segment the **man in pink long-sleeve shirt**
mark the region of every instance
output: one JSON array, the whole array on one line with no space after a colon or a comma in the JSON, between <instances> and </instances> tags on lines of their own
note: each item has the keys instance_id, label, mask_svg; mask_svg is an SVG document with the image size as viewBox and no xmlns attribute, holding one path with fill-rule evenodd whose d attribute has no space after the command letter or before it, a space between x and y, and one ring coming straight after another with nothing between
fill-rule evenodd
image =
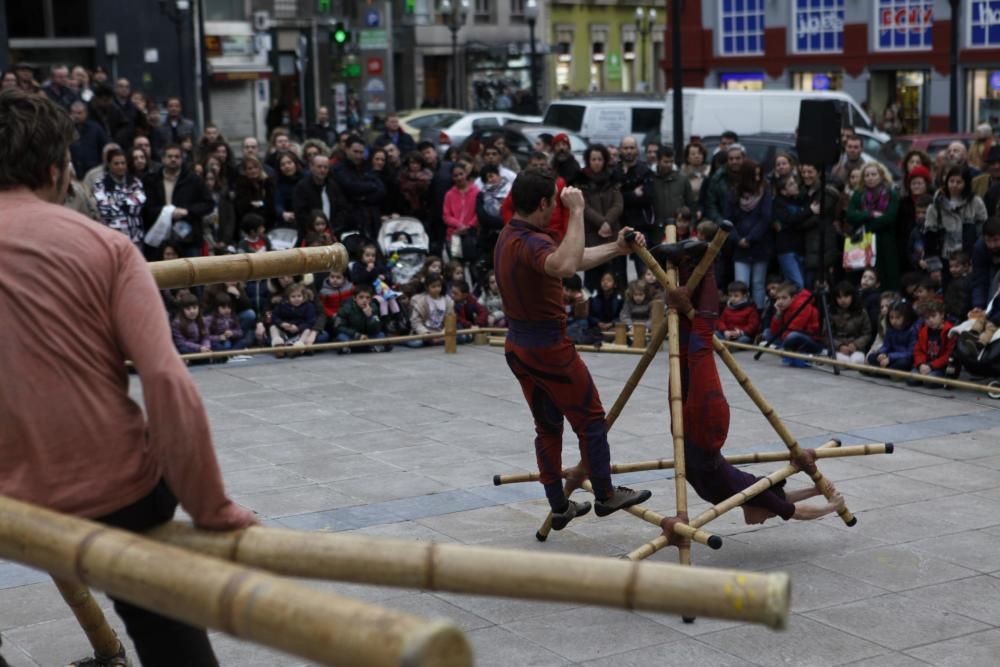
<instances>
[{"instance_id":1,"label":"man in pink long-sleeve shirt","mask_svg":"<svg viewBox=\"0 0 1000 667\"><path fill-rule=\"evenodd\" d=\"M4 91L0 96L0 308L6 322L0 348L0 494L130 530L143 531L171 519L179 502L200 527L219 530L246 527L255 519L226 496L212 444L206 412L192 380L173 347L159 292L141 255L126 236L61 206L69 180L68 148L74 133L69 117L44 97L18 91ZM218 665L205 632L117 600L115 606L133 640L143 665ZM141 379L147 415L129 397L125 359L132 359Z\"/></svg>"}]
</instances>

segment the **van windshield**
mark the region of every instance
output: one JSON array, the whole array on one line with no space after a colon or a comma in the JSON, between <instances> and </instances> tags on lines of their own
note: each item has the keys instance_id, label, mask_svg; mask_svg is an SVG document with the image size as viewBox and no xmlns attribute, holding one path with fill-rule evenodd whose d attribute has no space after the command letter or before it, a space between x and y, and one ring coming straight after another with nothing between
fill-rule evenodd
<instances>
[{"instance_id":1,"label":"van windshield","mask_svg":"<svg viewBox=\"0 0 1000 667\"><path fill-rule=\"evenodd\" d=\"M580 132L585 112L585 107L581 105L553 103L549 105L543 120L544 125L554 126L568 129L575 132Z\"/></svg>"}]
</instances>

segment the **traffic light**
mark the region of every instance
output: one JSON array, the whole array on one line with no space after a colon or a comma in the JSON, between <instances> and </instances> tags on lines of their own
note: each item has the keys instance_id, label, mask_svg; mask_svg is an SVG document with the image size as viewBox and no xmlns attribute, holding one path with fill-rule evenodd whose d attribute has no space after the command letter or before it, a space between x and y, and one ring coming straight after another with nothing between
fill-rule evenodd
<instances>
[{"instance_id":1,"label":"traffic light","mask_svg":"<svg viewBox=\"0 0 1000 667\"><path fill-rule=\"evenodd\" d=\"M342 46L349 42L351 37L350 33L342 22L337 22L331 34L331 39L337 46Z\"/></svg>"}]
</instances>

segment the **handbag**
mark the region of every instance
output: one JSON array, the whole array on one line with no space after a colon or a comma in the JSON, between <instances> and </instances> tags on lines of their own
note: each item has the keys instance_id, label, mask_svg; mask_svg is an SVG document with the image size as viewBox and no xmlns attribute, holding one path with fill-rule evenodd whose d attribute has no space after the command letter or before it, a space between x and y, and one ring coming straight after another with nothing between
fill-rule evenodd
<instances>
[{"instance_id":1,"label":"handbag","mask_svg":"<svg viewBox=\"0 0 1000 667\"><path fill-rule=\"evenodd\" d=\"M851 271L876 267L876 243L875 234L862 227L854 234L844 239L843 260L843 269Z\"/></svg>"}]
</instances>

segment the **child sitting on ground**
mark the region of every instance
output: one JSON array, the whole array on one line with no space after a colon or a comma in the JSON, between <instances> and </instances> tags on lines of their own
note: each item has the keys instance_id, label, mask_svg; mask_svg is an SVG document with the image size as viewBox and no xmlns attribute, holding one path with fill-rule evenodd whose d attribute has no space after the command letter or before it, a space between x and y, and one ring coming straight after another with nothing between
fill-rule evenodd
<instances>
[{"instance_id":1,"label":"child sitting on ground","mask_svg":"<svg viewBox=\"0 0 1000 667\"><path fill-rule=\"evenodd\" d=\"M589 323L589 305L583 290L583 284L580 276L576 274L563 279L563 305L566 316L567 337L576 342L582 342L587 339L586 331Z\"/></svg>"},{"instance_id":2,"label":"child sitting on ground","mask_svg":"<svg viewBox=\"0 0 1000 667\"><path fill-rule=\"evenodd\" d=\"M286 288L282 300L272 312L272 323L270 330L272 347L286 346L303 347L312 345L316 338L316 332L313 328L317 319L317 312L309 291L305 286L299 283L293 283Z\"/></svg>"},{"instance_id":3,"label":"child sitting on ground","mask_svg":"<svg viewBox=\"0 0 1000 667\"><path fill-rule=\"evenodd\" d=\"M807 290L798 288L794 283L786 281L779 285L775 293L775 314L771 321L769 330L765 333L764 338L767 343L789 351L807 354L817 354L823 349L818 340L820 333L820 319L818 310L813 303L807 303L812 294ZM783 364L795 367L808 366L805 361L787 357L782 359ZM777 338L782 329L781 339Z\"/></svg>"},{"instance_id":4,"label":"child sitting on ground","mask_svg":"<svg viewBox=\"0 0 1000 667\"><path fill-rule=\"evenodd\" d=\"M637 324L647 325L651 315L651 308L650 289L645 280L637 279L629 283L625 296L625 302L618 318L630 328Z\"/></svg>"},{"instance_id":5,"label":"child sitting on ground","mask_svg":"<svg viewBox=\"0 0 1000 667\"><path fill-rule=\"evenodd\" d=\"M761 334L757 339L763 339L765 333L769 330L771 321L774 317L775 311L774 303L777 290L783 281L780 275L772 274L767 277L765 284L766 295L763 309L761 311Z\"/></svg>"},{"instance_id":6,"label":"child sitting on ground","mask_svg":"<svg viewBox=\"0 0 1000 667\"><path fill-rule=\"evenodd\" d=\"M363 284L355 288L353 298L345 303L337 312L334 327L336 340L341 342L355 340L381 339L385 337L377 309L372 305L373 291L369 285ZM376 346L372 348L364 347L358 347L352 349L357 351L391 351L391 346ZM350 353L352 348L342 348L337 351L342 354Z\"/></svg>"},{"instance_id":7,"label":"child sitting on ground","mask_svg":"<svg viewBox=\"0 0 1000 667\"><path fill-rule=\"evenodd\" d=\"M891 305L902 298L898 292L892 291L886 291L881 293L879 303L879 309L874 330L875 338L869 349L874 350L880 348L883 342L886 332L889 327L888 316L889 309Z\"/></svg>"},{"instance_id":8,"label":"child sitting on ground","mask_svg":"<svg viewBox=\"0 0 1000 667\"><path fill-rule=\"evenodd\" d=\"M243 332L239 321L234 315L232 309L232 299L226 291L214 295L214 305L210 315L205 319L212 350L231 350L242 349L244 345Z\"/></svg>"},{"instance_id":9,"label":"child sitting on ground","mask_svg":"<svg viewBox=\"0 0 1000 667\"><path fill-rule=\"evenodd\" d=\"M342 271L332 271L325 279L320 289L320 299L329 322L336 316L341 306L352 298L355 288L351 282L347 281Z\"/></svg>"},{"instance_id":10,"label":"child sitting on ground","mask_svg":"<svg viewBox=\"0 0 1000 667\"><path fill-rule=\"evenodd\" d=\"M873 332L877 330L880 317L882 316L880 309L881 296L882 292L878 275L874 268L868 268L863 271L860 281L860 299L864 310L868 313Z\"/></svg>"},{"instance_id":11,"label":"child sitting on ground","mask_svg":"<svg viewBox=\"0 0 1000 667\"><path fill-rule=\"evenodd\" d=\"M913 364L913 358L917 335L917 330L914 324L915 317L911 306L906 301L897 301L888 307L888 324L881 347L870 352L867 358L868 365L905 371L911 371Z\"/></svg>"},{"instance_id":12,"label":"child sitting on ground","mask_svg":"<svg viewBox=\"0 0 1000 667\"><path fill-rule=\"evenodd\" d=\"M454 310L457 320L457 328L462 329L486 326L488 318L487 311L476 299L471 293L468 283L464 280L454 282L450 290L450 295L454 303ZM459 343L471 341L471 334L458 335Z\"/></svg>"},{"instance_id":13,"label":"child sitting on ground","mask_svg":"<svg viewBox=\"0 0 1000 667\"><path fill-rule=\"evenodd\" d=\"M865 353L873 340L873 331L870 317L863 307L857 289L849 281L841 281L833 290L833 303L830 310L830 321L836 357L840 361L865 364Z\"/></svg>"},{"instance_id":14,"label":"child sitting on ground","mask_svg":"<svg viewBox=\"0 0 1000 667\"><path fill-rule=\"evenodd\" d=\"M945 377L954 348L956 339L948 335L953 324L944 320L944 306L940 303L932 301L924 304L922 315L924 323L919 327L913 352L913 372L922 376ZM907 384L913 386L923 384L919 379L907 380ZM940 385L927 382L926 386L937 389Z\"/></svg>"},{"instance_id":15,"label":"child sitting on ground","mask_svg":"<svg viewBox=\"0 0 1000 667\"><path fill-rule=\"evenodd\" d=\"M503 304L496 279L495 272L491 270L487 273L487 277L485 285L481 287L479 298L480 302L487 311L487 325L493 327L507 327L506 317L503 308Z\"/></svg>"},{"instance_id":16,"label":"child sitting on ground","mask_svg":"<svg viewBox=\"0 0 1000 667\"><path fill-rule=\"evenodd\" d=\"M211 351L211 345L207 326L201 314L201 308L198 298L188 292L177 297L177 316L172 320L171 325L173 341L179 353L183 354L205 352Z\"/></svg>"},{"instance_id":17,"label":"child sitting on ground","mask_svg":"<svg viewBox=\"0 0 1000 667\"><path fill-rule=\"evenodd\" d=\"M378 261L377 247L371 243L365 243L360 247L357 260L351 263L349 267L351 281L355 286L366 285L371 286L374 297L379 306L380 316L391 316L399 313L399 308L396 299L399 293L390 288L391 274L388 268L382 263Z\"/></svg>"},{"instance_id":18,"label":"child sitting on ground","mask_svg":"<svg viewBox=\"0 0 1000 667\"><path fill-rule=\"evenodd\" d=\"M449 295L444 293L444 279L438 274L431 274L426 277L425 282L426 291L415 295L411 301L411 323L412 333L418 335L434 333L443 333L445 315L454 310L454 303ZM440 339L410 341L406 344L410 347L418 347L440 343Z\"/></svg>"},{"instance_id":19,"label":"child sitting on ground","mask_svg":"<svg viewBox=\"0 0 1000 667\"><path fill-rule=\"evenodd\" d=\"M311 247L324 246L333 244L336 240L330 228L328 219L322 210L313 210L310 214L311 222L311 226L304 240L304 246Z\"/></svg>"},{"instance_id":20,"label":"child sitting on ground","mask_svg":"<svg viewBox=\"0 0 1000 667\"><path fill-rule=\"evenodd\" d=\"M601 276L598 291L590 298L588 306L589 313L588 322L590 327L596 327L601 331L610 331L618 321L625 300L617 288L617 281L614 272L608 271Z\"/></svg>"},{"instance_id":21,"label":"child sitting on ground","mask_svg":"<svg viewBox=\"0 0 1000 667\"><path fill-rule=\"evenodd\" d=\"M971 269L971 263L968 255L961 251L957 251L949 257L948 270L951 279L944 291L945 314L947 319L954 323L965 321L968 312L972 309L971 294L971 288L969 282L969 276Z\"/></svg>"},{"instance_id":22,"label":"child sitting on ground","mask_svg":"<svg viewBox=\"0 0 1000 667\"><path fill-rule=\"evenodd\" d=\"M649 288L650 301L665 301L665 291L653 272L651 268L646 268L642 278Z\"/></svg>"},{"instance_id":23,"label":"child sitting on ground","mask_svg":"<svg viewBox=\"0 0 1000 667\"><path fill-rule=\"evenodd\" d=\"M717 321L715 334L718 338L743 343L751 343L760 329L760 318L755 306L749 297L749 288L744 282L734 281L728 285L728 299L722 313Z\"/></svg>"},{"instance_id":24,"label":"child sitting on ground","mask_svg":"<svg viewBox=\"0 0 1000 667\"><path fill-rule=\"evenodd\" d=\"M693 215L691 209L686 206L681 206L675 212L675 219L677 239L678 242L688 239L696 232L692 229L693 219Z\"/></svg>"},{"instance_id":25,"label":"child sitting on ground","mask_svg":"<svg viewBox=\"0 0 1000 667\"><path fill-rule=\"evenodd\" d=\"M943 307L944 303L943 296L937 283L929 276L922 279L917 285L914 290L914 297L913 304L914 310L919 318L923 319L926 306L933 302L939 304Z\"/></svg>"},{"instance_id":26,"label":"child sitting on ground","mask_svg":"<svg viewBox=\"0 0 1000 667\"><path fill-rule=\"evenodd\" d=\"M254 213L248 213L243 216L241 227L244 234L237 247L238 252L250 254L259 252L270 251L272 248L270 240L266 234L266 222L262 216Z\"/></svg>"}]
</instances>

